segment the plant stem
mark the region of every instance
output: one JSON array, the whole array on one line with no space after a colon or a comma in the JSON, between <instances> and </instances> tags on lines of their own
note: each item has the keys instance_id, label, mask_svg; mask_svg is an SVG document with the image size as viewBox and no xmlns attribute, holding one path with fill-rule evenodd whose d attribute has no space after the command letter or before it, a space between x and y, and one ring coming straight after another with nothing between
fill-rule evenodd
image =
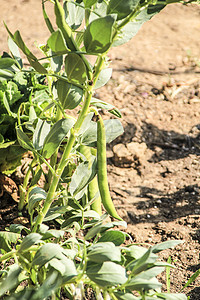
<instances>
[{"instance_id":1,"label":"plant stem","mask_svg":"<svg viewBox=\"0 0 200 300\"><path fill-rule=\"evenodd\" d=\"M104 65L104 55L102 55L98 57L96 66L95 67L93 80L91 85L91 81L89 81L87 87L84 101L82 109L76 122L74 126L71 130L69 139L59 164L57 168L56 173L53 174L52 181L48 191L46 199L42 210L38 215L34 226L32 232L36 232L38 227L43 221L55 197L55 193L61 177L65 167L68 162L68 159L75 142L76 138L89 109L91 99L93 94L93 90L99 75Z\"/></svg>"},{"instance_id":2,"label":"plant stem","mask_svg":"<svg viewBox=\"0 0 200 300\"><path fill-rule=\"evenodd\" d=\"M18 206L18 210L21 211L23 208L25 203L25 199L26 191L29 181L33 165L35 164L35 159L33 159L24 178L23 184L24 185L20 186L20 197Z\"/></svg>"},{"instance_id":3,"label":"plant stem","mask_svg":"<svg viewBox=\"0 0 200 300\"><path fill-rule=\"evenodd\" d=\"M13 250L5 254L0 257L0 263L3 261L8 259L15 255L16 251L17 250Z\"/></svg>"}]
</instances>

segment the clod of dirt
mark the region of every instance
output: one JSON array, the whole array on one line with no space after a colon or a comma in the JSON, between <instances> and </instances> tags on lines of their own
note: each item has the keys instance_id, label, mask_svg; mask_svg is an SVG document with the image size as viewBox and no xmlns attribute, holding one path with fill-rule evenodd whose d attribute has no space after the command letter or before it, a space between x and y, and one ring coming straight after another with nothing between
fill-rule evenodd
<instances>
[{"instance_id":1,"label":"clod of dirt","mask_svg":"<svg viewBox=\"0 0 200 300\"><path fill-rule=\"evenodd\" d=\"M132 142L130 144L129 142L126 146L123 144L118 144L113 147L114 159L115 163L119 165L129 165L127 166L142 165L147 159L147 145L143 142L144 143Z\"/></svg>"}]
</instances>

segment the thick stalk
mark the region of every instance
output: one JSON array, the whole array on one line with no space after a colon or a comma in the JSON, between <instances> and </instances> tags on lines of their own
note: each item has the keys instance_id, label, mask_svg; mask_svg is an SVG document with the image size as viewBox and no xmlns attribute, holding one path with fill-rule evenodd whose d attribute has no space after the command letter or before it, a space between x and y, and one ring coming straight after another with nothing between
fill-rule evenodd
<instances>
[{"instance_id":1,"label":"thick stalk","mask_svg":"<svg viewBox=\"0 0 200 300\"><path fill-rule=\"evenodd\" d=\"M47 176L47 180L44 187L45 191L47 191L48 190L51 183L52 177L52 173L50 169L49 168ZM55 170L56 162L57 162L58 148L53 155L52 155L50 159L50 163L51 167ZM60 120L62 117L62 112L60 108L58 106L57 109L55 120L56 122Z\"/></svg>"},{"instance_id":2,"label":"thick stalk","mask_svg":"<svg viewBox=\"0 0 200 300\"><path fill-rule=\"evenodd\" d=\"M93 89L103 66L104 64L104 55L103 55L98 58L97 66L96 64L94 75L94 78L92 84L89 81L86 91L85 99L83 105L82 109L76 122L74 126L71 130L69 139L59 164L57 168L56 173L53 174L52 181L42 210L38 215L34 226L32 232L36 232L38 227L43 221L55 197L55 193L59 182L65 167L67 165L68 159L69 157L77 136L82 124L88 112L90 103L93 93Z\"/></svg>"}]
</instances>

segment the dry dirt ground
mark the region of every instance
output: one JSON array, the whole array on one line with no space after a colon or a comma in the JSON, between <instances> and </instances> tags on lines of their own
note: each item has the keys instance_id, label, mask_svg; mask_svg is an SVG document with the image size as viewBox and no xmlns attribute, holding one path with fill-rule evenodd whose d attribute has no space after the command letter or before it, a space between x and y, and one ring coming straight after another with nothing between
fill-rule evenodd
<instances>
[{"instance_id":1,"label":"dry dirt ground","mask_svg":"<svg viewBox=\"0 0 200 300\"><path fill-rule=\"evenodd\" d=\"M117 106L122 112L125 132L108 150L108 158L109 180L112 196L120 214L128 223L127 231L132 237L134 242L152 244L171 239L180 239L186 241L174 250L167 251L162 255L165 260L170 256L176 268L171 271L171 292L178 292L184 285L194 272L200 268L199 256L200 242L200 170L199 166L200 144L200 54L199 46L200 34L200 7L193 5L188 7L177 4L169 6L147 23L143 27L135 38L127 44L112 50L110 56L113 75L111 80L107 86L99 90L96 96ZM36 49L33 45L34 41L40 43L47 40L47 31L43 25L41 8L39 0L1 0L0 21L4 20L12 31L19 29L31 49ZM16 217L16 211L6 203L5 196L1 200L2 225ZM200 277L185 290L191 300L200 300ZM6 32L2 25L0 29L0 51L7 50ZM161 280L165 282L165 273Z\"/></svg>"}]
</instances>

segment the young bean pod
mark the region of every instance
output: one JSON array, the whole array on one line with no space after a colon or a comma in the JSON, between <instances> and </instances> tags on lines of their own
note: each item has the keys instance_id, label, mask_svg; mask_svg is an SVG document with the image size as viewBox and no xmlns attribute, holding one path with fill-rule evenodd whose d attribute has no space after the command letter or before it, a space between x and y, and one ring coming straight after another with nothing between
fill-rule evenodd
<instances>
[{"instance_id":1,"label":"young bean pod","mask_svg":"<svg viewBox=\"0 0 200 300\"><path fill-rule=\"evenodd\" d=\"M99 118L97 122L97 164L98 168L97 175L99 189L102 201L102 203L106 211L113 217L117 219L122 220L120 216L118 214L113 203L110 195L107 177L107 170L106 149L106 140L105 127L102 119L100 115Z\"/></svg>"},{"instance_id":2,"label":"young bean pod","mask_svg":"<svg viewBox=\"0 0 200 300\"><path fill-rule=\"evenodd\" d=\"M101 198L99 194L98 183L97 181L97 177L94 177L92 181L88 184L88 200L90 201L93 199L95 199L91 205L91 209L95 211L100 215L102 215L101 202ZM80 147L80 151L85 157L88 161L90 165L91 162L91 154L92 148L85 146L86 145L81 145Z\"/></svg>"},{"instance_id":3,"label":"young bean pod","mask_svg":"<svg viewBox=\"0 0 200 300\"><path fill-rule=\"evenodd\" d=\"M75 45L72 33L72 31L68 24L66 23L65 18L65 14L64 10L62 6L59 2L58 0L55 0L55 5L54 7L56 19L56 23L58 27L61 31L63 35L67 45L70 50L75 51L77 50Z\"/></svg>"}]
</instances>

